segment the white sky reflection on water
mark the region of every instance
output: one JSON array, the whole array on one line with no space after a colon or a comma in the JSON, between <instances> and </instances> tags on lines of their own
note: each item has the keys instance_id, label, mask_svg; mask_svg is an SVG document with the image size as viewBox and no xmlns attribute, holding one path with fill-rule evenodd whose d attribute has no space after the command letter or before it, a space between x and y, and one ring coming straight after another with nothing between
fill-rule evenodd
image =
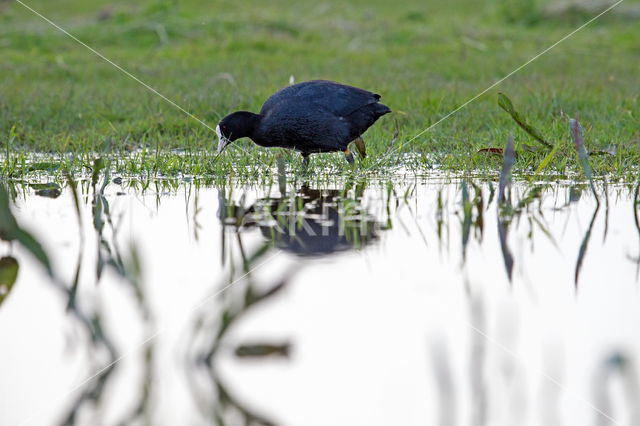
<instances>
[{"instance_id":1,"label":"white sky reflection on water","mask_svg":"<svg viewBox=\"0 0 640 426\"><path fill-rule=\"evenodd\" d=\"M215 372L236 402L275 424L292 425L485 424L490 425L597 424L595 405L624 425L632 420L626 398L638 382L640 303L635 263L628 257L638 257L640 239L634 224L632 191L622 187L609 187L608 235L604 240L605 206L601 207L593 229L576 292L574 270L579 249L595 208L595 201L585 189L580 200L568 205L570 187L548 187L510 226L507 240L515 261L513 283L508 282L498 238L495 198L487 207L490 191L486 183L477 182L484 200L482 241L477 228L472 226L464 265L462 259L462 182L440 179L393 186L369 184L356 202L353 188L347 198L325 199L324 209L348 206L347 220L367 219L377 237L362 248L311 258L292 255L283 245L309 248L295 239L280 242L284 252L250 275L256 288L267 290L294 271L279 294L250 308L226 333L214 358ZM78 303L89 312L100 311L105 331L120 354L127 354L108 378L98 409L83 405L77 417L78 424L117 424L133 408L141 393L144 351L135 349L154 329L163 331L151 343L153 350L153 379L147 415L151 424L213 424L201 408L210 411L217 392L203 366L193 367L199 349L211 342L212 329L193 331L196 317L213 324L223 307L241 305L249 282L243 280L222 295L193 309L213 291L243 273L238 241L247 255L262 245L266 237L247 219L238 239L233 226L225 234L226 263L222 264L222 228L218 213L220 189L181 186L176 192L116 195L120 188L111 184L105 191L118 232L117 243L127 264L130 242L134 242L142 259L143 287L154 321L146 327L130 286L110 268L95 286L97 236L92 226L90 194L83 198L85 248ZM13 255L21 265L18 281L0 308L0 424L56 424L65 418L77 393L63 397L105 362L105 357L92 351L85 331L65 310L66 300L21 247L2 244L2 256ZM20 223L41 239L63 281L71 282L76 266L79 243L76 216L68 188L58 200L32 196L18 199L14 212ZM233 352L241 343L290 343L290 357L239 358ZM277 186L269 188L236 186L223 194L246 209L268 193L278 196ZM619 353L626 361L623 375L604 361ZM443 238L437 238L438 194L442 197ZM527 186L516 183L513 189L515 205L526 194ZM316 211L305 216L329 226L336 217L324 217ZM231 424L238 424L239 413L220 413ZM110 228L106 224L105 237L112 244ZM543 222L555 243L540 229ZM266 224L264 214L250 217ZM469 185L471 202L478 193Z\"/></svg>"}]
</instances>

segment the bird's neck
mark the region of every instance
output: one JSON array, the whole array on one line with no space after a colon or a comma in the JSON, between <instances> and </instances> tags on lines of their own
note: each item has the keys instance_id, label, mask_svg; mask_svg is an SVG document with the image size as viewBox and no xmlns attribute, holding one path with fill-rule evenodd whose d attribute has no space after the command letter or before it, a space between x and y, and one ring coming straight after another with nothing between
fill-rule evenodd
<instances>
[{"instance_id":1,"label":"bird's neck","mask_svg":"<svg viewBox=\"0 0 640 426\"><path fill-rule=\"evenodd\" d=\"M271 141L272 138L268 131L266 131L261 125L263 116L255 113L253 118L252 116L252 124L246 128L251 130L251 134L247 135L250 139L258 145L265 147L270 147L274 146Z\"/></svg>"},{"instance_id":2,"label":"bird's neck","mask_svg":"<svg viewBox=\"0 0 640 426\"><path fill-rule=\"evenodd\" d=\"M262 117L260 114L251 113L247 113L245 126L244 129L245 134L242 135L242 137L248 137L255 141L260 132L259 131L259 127Z\"/></svg>"}]
</instances>

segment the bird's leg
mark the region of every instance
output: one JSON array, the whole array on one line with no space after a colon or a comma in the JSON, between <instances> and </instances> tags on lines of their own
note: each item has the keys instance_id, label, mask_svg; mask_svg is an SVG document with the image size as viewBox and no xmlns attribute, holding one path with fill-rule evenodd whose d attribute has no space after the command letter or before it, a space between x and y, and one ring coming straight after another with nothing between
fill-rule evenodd
<instances>
[{"instance_id":1,"label":"bird's leg","mask_svg":"<svg viewBox=\"0 0 640 426\"><path fill-rule=\"evenodd\" d=\"M353 155L348 148L344 151L345 158L349 164L353 164L354 162L354 157Z\"/></svg>"},{"instance_id":2,"label":"bird's leg","mask_svg":"<svg viewBox=\"0 0 640 426\"><path fill-rule=\"evenodd\" d=\"M306 171L307 171L309 164L309 154L307 153L302 153L303 160L302 162L303 170Z\"/></svg>"},{"instance_id":3,"label":"bird's leg","mask_svg":"<svg viewBox=\"0 0 640 426\"><path fill-rule=\"evenodd\" d=\"M362 158L366 158L366 150L364 141L360 135L358 138L357 138L353 141L359 153Z\"/></svg>"}]
</instances>

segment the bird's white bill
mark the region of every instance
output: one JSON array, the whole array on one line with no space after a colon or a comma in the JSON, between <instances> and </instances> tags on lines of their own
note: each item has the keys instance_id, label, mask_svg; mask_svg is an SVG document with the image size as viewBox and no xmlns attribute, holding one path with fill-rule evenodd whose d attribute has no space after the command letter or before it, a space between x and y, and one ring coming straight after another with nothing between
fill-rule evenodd
<instances>
[{"instance_id":1,"label":"bird's white bill","mask_svg":"<svg viewBox=\"0 0 640 426\"><path fill-rule=\"evenodd\" d=\"M219 155L224 149L230 142L230 141L223 136L220 129L219 124L216 128L216 132L218 139L218 146L217 151Z\"/></svg>"}]
</instances>

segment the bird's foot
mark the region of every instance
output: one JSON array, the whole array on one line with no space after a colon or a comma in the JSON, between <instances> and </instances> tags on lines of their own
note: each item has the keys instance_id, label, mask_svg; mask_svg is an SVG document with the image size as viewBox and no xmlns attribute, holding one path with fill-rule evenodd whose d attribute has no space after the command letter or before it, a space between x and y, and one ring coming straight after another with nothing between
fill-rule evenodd
<instances>
[{"instance_id":1,"label":"bird's foot","mask_svg":"<svg viewBox=\"0 0 640 426\"><path fill-rule=\"evenodd\" d=\"M359 137L353 141L359 153L361 158L366 158L366 149L364 141L362 138L363 137Z\"/></svg>"},{"instance_id":2,"label":"bird's foot","mask_svg":"<svg viewBox=\"0 0 640 426\"><path fill-rule=\"evenodd\" d=\"M351 153L349 149L346 149L344 152L345 158L349 164L354 164L354 157L352 153Z\"/></svg>"}]
</instances>

